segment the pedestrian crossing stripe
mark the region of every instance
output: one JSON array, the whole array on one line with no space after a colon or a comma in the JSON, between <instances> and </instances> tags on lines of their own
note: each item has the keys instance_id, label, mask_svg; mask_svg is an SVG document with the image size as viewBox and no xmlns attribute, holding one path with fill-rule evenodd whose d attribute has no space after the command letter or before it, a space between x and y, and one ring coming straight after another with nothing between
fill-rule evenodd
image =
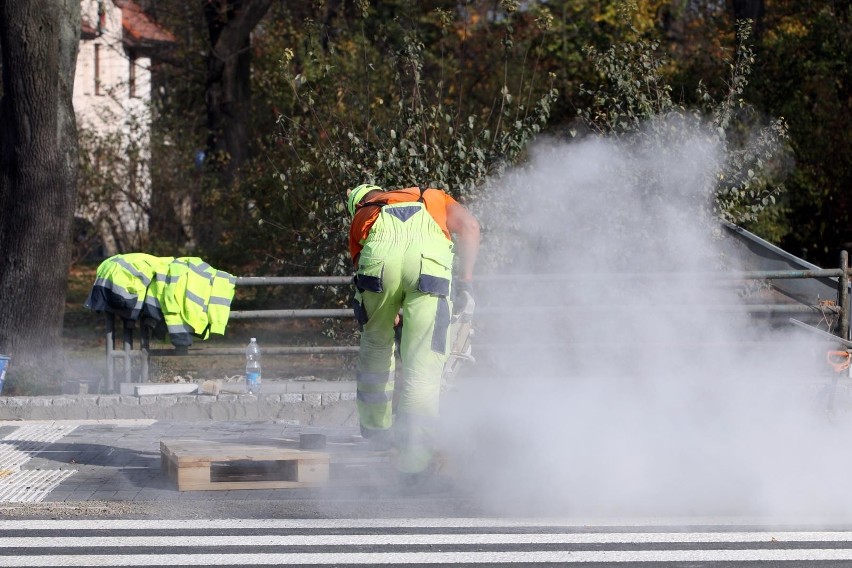
<instances>
[{"instance_id":1,"label":"pedestrian crossing stripe","mask_svg":"<svg viewBox=\"0 0 852 568\"><path fill-rule=\"evenodd\" d=\"M636 562L767 562L852 561L852 549L794 549L790 550L699 550L677 551L664 550L646 551L576 551L424 552L362 553L354 552L275 554L202 554L104 555L90 554L79 556L53 555L36 555L0 557L0 566L20 567L129 566L160 566L297 565L355 565L444 564L451 565L466 564L541 563L613 563Z\"/></svg>"},{"instance_id":2,"label":"pedestrian crossing stripe","mask_svg":"<svg viewBox=\"0 0 852 568\"><path fill-rule=\"evenodd\" d=\"M662 527L683 527L683 519L611 519L607 520L558 518L499 518L487 517L479 518L463 517L425 518L342 518L308 519L157 519L36 519L24 520L0 518L0 530L68 530L72 529L93 530L149 530L168 529L191 530L240 529L371 529L386 528L392 531L401 529L498 528L528 528L557 527L595 533L604 528L618 530L628 527L646 527L657 531ZM690 521L690 527L709 526L741 526L759 524L764 526L776 524L770 519L740 519L736 525L723 518L695 518ZM797 534L852 534L829 532L810 532ZM689 534L689 527L685 527L677 533ZM719 533L729 534L724 530Z\"/></svg>"},{"instance_id":3,"label":"pedestrian crossing stripe","mask_svg":"<svg viewBox=\"0 0 852 568\"><path fill-rule=\"evenodd\" d=\"M626 530L580 522L549 519L449 518L401 519L139 519L53 519L0 519L0 567L157 566L315 565L473 564L488 565L513 563L614 564L633 562L852 562L852 531L728 530L691 531L658 525L644 530ZM198 534L207 530L218 534ZM232 534L252 530L252 534Z\"/></svg>"},{"instance_id":4,"label":"pedestrian crossing stripe","mask_svg":"<svg viewBox=\"0 0 852 568\"><path fill-rule=\"evenodd\" d=\"M658 533L652 532L630 533L611 532L581 533L572 532L566 533L549 532L541 533L495 533L454 532L439 534L329 534L209 536L192 536L190 541L186 535L126 536L29 536L5 535L0 542L0 551L4 548L144 547L191 547L280 546L409 546L471 544L475 545L516 544L651 544L772 543L777 544L835 542L852 543L852 532L758 532ZM165 522L161 528L169 527ZM30 532L22 528L22 533Z\"/></svg>"}]
</instances>

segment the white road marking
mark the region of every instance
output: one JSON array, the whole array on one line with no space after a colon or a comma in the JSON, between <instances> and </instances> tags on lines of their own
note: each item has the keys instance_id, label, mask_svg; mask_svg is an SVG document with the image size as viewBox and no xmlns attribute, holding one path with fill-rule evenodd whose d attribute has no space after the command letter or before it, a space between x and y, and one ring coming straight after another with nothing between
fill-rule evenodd
<instances>
[{"instance_id":1,"label":"white road marking","mask_svg":"<svg viewBox=\"0 0 852 568\"><path fill-rule=\"evenodd\" d=\"M57 548L92 547L129 547L138 546L161 547L203 546L209 547L252 546L298 546L371 545L375 546L493 544L636 544L663 543L696 544L719 543L777 543L781 546L786 543L803 542L852 542L852 532L740 532L734 533L709 532L705 533L466 533L431 534L356 534L334 535L180 536L100 536L58 537L5 536L0 542L0 548L27 547ZM168 523L162 523L161 528L169 528Z\"/></svg>"},{"instance_id":2,"label":"white road marking","mask_svg":"<svg viewBox=\"0 0 852 568\"><path fill-rule=\"evenodd\" d=\"M731 530L674 532L604 530L603 526L552 519L446 518L392 519L281 519L165 520L161 519L63 520L0 520L0 567L142 566L325 565L349 564L372 565L427 563L453 565L464 563L487 565L514 563L590 563L615 564L627 562L806 562L823 561L852 562L852 531ZM470 546L479 550L433 551L413 547ZM163 534L168 531L198 531L215 530L223 535ZM359 534L318 534L314 531L348 529ZM250 552L254 546L281 546L274 552ZM642 545L672 545L659 550L641 550ZM108 547L127 552L123 554L97 554ZM227 534L228 530L262 531L246 535ZM575 550L534 550L545 545L549 548L569 546ZM85 535L91 531L106 531L109 536ZM191 553L191 547L209 547L202 553ZM33 536L33 531L48 531L53 535ZM375 547L366 551L351 550L356 546ZM286 530L302 530L306 534L286 534ZM634 550L616 550L621 545L628 545ZM281 534L261 534L265 531L285 531ZM146 534L121 534L133 530ZM70 529L79 536L67 536ZM286 553L288 547L302 547ZM715 545L702 549L701 544Z\"/></svg>"},{"instance_id":3,"label":"white road marking","mask_svg":"<svg viewBox=\"0 0 852 568\"><path fill-rule=\"evenodd\" d=\"M65 479L74 474L76 470L23 470L0 479L0 502L13 503L27 503L40 502L56 487Z\"/></svg>"},{"instance_id":4,"label":"white road marking","mask_svg":"<svg viewBox=\"0 0 852 568\"><path fill-rule=\"evenodd\" d=\"M32 447L40 449L46 445L55 442L76 429L77 425L57 424L31 424L28 423L21 425L14 431L6 435L3 440L23 442L40 442L40 444L33 444Z\"/></svg>"},{"instance_id":5,"label":"white road marking","mask_svg":"<svg viewBox=\"0 0 852 568\"><path fill-rule=\"evenodd\" d=\"M0 502L11 503L24 503L41 502L57 485L77 471L72 469L50 470L21 470L22 466L31 460L32 455L39 453L77 428L76 424L36 423L25 422L16 424L17 429L3 437L0 443Z\"/></svg>"},{"instance_id":6,"label":"white road marking","mask_svg":"<svg viewBox=\"0 0 852 568\"><path fill-rule=\"evenodd\" d=\"M0 557L0 566L22 567L123 566L162 566L181 565L204 566L248 565L356 564L371 565L419 563L451 564L470 563L490 564L507 563L576 563L591 562L610 563L633 562L707 562L804 561L852 561L852 549L796 549L791 550L720 550L656 551L529 551L507 552L398 552L376 553L305 553L283 554L208 554L102 555L90 554L78 556L46 555Z\"/></svg>"},{"instance_id":7,"label":"white road marking","mask_svg":"<svg viewBox=\"0 0 852 568\"><path fill-rule=\"evenodd\" d=\"M0 420L0 427L7 426L12 426L19 427L31 425L75 426L84 425L112 425L118 427L124 427L147 426L158 422L154 419L81 419L77 420L28 420L24 421L8 420Z\"/></svg>"},{"instance_id":8,"label":"white road marking","mask_svg":"<svg viewBox=\"0 0 852 568\"><path fill-rule=\"evenodd\" d=\"M669 520L659 519L655 521L627 520L600 522L596 520L580 520L560 518L459 518L321 519L181 519L167 520L141 519L88 519L70 520L66 519L0 520L0 529L14 530L39 529L49 530L70 529L83 529L128 530L169 528L174 529L218 529L241 528L272 529L321 529L354 528L374 529L385 527L390 529L405 528L478 528L501 527L505 528L528 527L557 527L586 529L590 528L638 526L657 527L670 527L684 525L684 519ZM691 526L708 525L723 525L732 523L701 520L690 521ZM755 523L743 521L736 526L756 524L764 525L773 523Z\"/></svg>"}]
</instances>

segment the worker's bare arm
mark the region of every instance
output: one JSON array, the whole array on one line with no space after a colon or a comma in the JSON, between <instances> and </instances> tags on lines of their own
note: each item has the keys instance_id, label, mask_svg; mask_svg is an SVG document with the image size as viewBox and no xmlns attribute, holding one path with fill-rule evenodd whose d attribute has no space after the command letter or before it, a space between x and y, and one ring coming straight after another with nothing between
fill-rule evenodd
<instances>
[{"instance_id":1,"label":"worker's bare arm","mask_svg":"<svg viewBox=\"0 0 852 568\"><path fill-rule=\"evenodd\" d=\"M456 236L456 250L459 257L459 266L460 272L458 276L461 280L468 281L472 280L474 268L478 254L480 243L480 225L476 218L463 206L455 202L447 206L447 229Z\"/></svg>"}]
</instances>

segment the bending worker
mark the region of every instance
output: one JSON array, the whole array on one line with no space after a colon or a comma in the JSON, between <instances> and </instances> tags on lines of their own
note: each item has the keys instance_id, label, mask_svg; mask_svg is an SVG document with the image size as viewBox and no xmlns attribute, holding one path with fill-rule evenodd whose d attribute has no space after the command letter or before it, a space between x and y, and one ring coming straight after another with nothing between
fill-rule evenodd
<instances>
[{"instance_id":1,"label":"bending worker","mask_svg":"<svg viewBox=\"0 0 852 568\"><path fill-rule=\"evenodd\" d=\"M365 183L347 192L347 204L352 220L349 236L349 248L356 267L356 313L362 328L357 377L357 403L362 435L379 447L396 446L399 452L397 467L401 473L415 476L429 471L438 412L441 377L450 349L449 327L452 310L452 297L472 297L472 277L480 242L480 224L469 211L441 189L415 187L389 191ZM400 346L403 370L395 420L392 407L394 391L394 327L400 308L404 322ZM454 247L451 235L456 235L455 250L459 257L457 279L452 279Z\"/></svg>"}]
</instances>

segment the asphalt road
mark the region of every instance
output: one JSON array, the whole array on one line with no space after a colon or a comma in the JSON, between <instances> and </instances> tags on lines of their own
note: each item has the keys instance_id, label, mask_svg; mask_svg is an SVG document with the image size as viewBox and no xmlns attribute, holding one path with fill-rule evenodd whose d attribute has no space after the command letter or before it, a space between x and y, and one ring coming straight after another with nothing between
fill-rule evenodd
<instances>
[{"instance_id":1,"label":"asphalt road","mask_svg":"<svg viewBox=\"0 0 852 568\"><path fill-rule=\"evenodd\" d=\"M591 512L551 510L509 512L496 508L493 500L479 499L469 485L441 484L414 490L398 482L387 460L364 449L362 439L350 428L310 428L284 422L175 422L118 420L110 421L0 424L0 566L255 566L264 565L343 566L369 565L538 566L559 564L669 566L852 566L852 519L827 522L801 516L783 518L747 517L740 513L723 516L616 515L613 511ZM160 467L159 443L164 438L182 437L245 443L258 440L276 444L297 444L302 433L325 433L330 453L349 458L326 485L308 488L198 491L180 491Z\"/></svg>"}]
</instances>

